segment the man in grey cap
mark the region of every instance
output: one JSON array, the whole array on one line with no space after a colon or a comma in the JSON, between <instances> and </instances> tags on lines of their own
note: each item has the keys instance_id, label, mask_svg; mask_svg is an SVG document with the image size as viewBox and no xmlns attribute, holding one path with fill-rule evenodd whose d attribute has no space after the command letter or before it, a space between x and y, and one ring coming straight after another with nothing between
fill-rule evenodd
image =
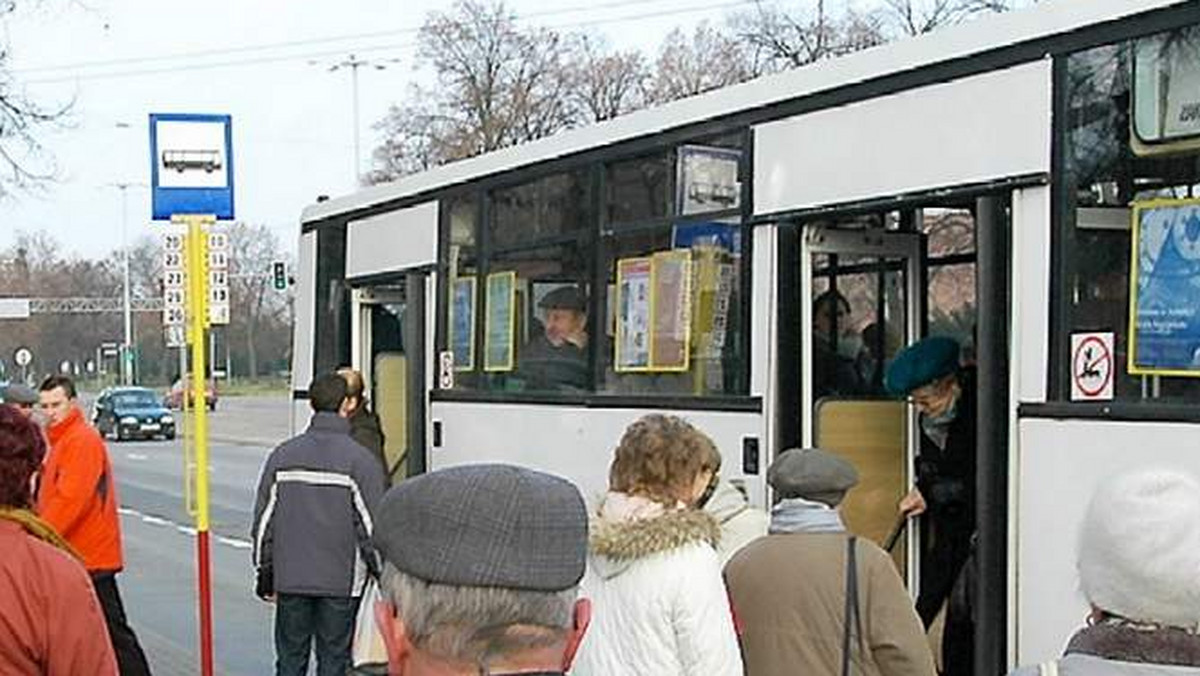
<instances>
[{"instance_id":1,"label":"man in grey cap","mask_svg":"<svg viewBox=\"0 0 1200 676\"><path fill-rule=\"evenodd\" d=\"M507 465L469 465L438 471L407 480L388 491L379 509L373 539L384 561L380 585L382 598L374 613L388 653L389 673L408 676L455 675L561 674L568 670L590 619L590 601L578 598L578 585L585 571L587 541L587 512L579 490L562 478Z\"/></svg>"},{"instance_id":2,"label":"man in grey cap","mask_svg":"<svg viewBox=\"0 0 1200 676\"><path fill-rule=\"evenodd\" d=\"M590 384L588 365L587 298L574 284L557 288L545 295L537 304L544 312L544 330L523 346L519 354L518 376L524 380L527 390L586 390Z\"/></svg>"},{"instance_id":3,"label":"man in grey cap","mask_svg":"<svg viewBox=\"0 0 1200 676\"><path fill-rule=\"evenodd\" d=\"M11 383L0 390L0 402L13 406L28 418L32 418L39 400L37 392L29 386L19 383Z\"/></svg>"},{"instance_id":4,"label":"man in grey cap","mask_svg":"<svg viewBox=\"0 0 1200 676\"><path fill-rule=\"evenodd\" d=\"M769 534L747 545L726 565L725 576L734 610L739 620L747 675L753 676L789 673L847 674L852 663L856 672L894 676L934 676L934 663L916 611L889 556L873 542L848 534L837 508L848 490L859 482L855 468L844 459L818 449L792 449L781 454L769 468L767 478L780 500L772 510Z\"/></svg>"}]
</instances>

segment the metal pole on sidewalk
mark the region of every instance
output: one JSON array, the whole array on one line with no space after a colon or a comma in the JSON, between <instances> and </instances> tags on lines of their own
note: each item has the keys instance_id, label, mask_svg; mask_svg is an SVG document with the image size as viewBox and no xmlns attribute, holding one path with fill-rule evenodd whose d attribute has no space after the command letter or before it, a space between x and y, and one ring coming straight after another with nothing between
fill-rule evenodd
<instances>
[{"instance_id":1,"label":"metal pole on sidewalk","mask_svg":"<svg viewBox=\"0 0 1200 676\"><path fill-rule=\"evenodd\" d=\"M201 676L212 676L213 668L211 566L210 560L207 409L204 399L206 376L205 332L208 324L207 307L208 296L207 251L207 235L204 224L214 221L212 217L189 215L184 217L188 228L188 277L189 335L192 351L192 368L191 381L195 428L197 513L196 518Z\"/></svg>"}]
</instances>

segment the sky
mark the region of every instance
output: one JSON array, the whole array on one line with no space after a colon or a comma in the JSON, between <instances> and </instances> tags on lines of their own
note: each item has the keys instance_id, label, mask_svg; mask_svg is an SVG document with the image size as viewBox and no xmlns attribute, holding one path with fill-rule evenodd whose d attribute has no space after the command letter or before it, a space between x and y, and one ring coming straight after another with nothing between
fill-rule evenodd
<instances>
[{"instance_id":1,"label":"sky","mask_svg":"<svg viewBox=\"0 0 1200 676\"><path fill-rule=\"evenodd\" d=\"M149 113L215 113L232 115L237 219L273 228L288 251L295 251L300 211L320 194L339 195L354 190L354 133L360 133L364 171L379 137L372 127L413 81L428 82L428 72L414 67L416 31L429 11L448 9L448 0L344 0L337 2L286 0L17 0L18 9L0 24L14 81L32 98L48 106L70 104L70 112L56 128L43 128L36 133L54 161L56 180L37 190L0 198L0 250L12 244L17 231L48 230L70 254L99 259L121 246L122 190L115 184L133 184L125 191L128 241L156 232L150 217ZM662 38L677 26L689 31L700 21L721 22L730 10L749 4L735 0L507 0L522 23L568 30L587 27L606 36L615 47L655 53ZM359 70L359 122L355 125L350 72L330 69L353 54L372 63Z\"/></svg>"}]
</instances>

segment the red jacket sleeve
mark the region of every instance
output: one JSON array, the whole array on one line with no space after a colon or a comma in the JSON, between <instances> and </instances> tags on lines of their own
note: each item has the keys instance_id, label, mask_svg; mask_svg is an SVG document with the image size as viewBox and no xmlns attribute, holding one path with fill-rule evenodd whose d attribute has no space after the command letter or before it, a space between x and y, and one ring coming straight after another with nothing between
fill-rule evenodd
<instances>
[{"instance_id":1,"label":"red jacket sleeve","mask_svg":"<svg viewBox=\"0 0 1200 676\"><path fill-rule=\"evenodd\" d=\"M91 581L81 565L63 557L53 565L56 585L60 592L51 599L44 626L53 630L48 637L47 665L46 676L68 676L85 673L100 676L117 676L118 669L104 617Z\"/></svg>"}]
</instances>

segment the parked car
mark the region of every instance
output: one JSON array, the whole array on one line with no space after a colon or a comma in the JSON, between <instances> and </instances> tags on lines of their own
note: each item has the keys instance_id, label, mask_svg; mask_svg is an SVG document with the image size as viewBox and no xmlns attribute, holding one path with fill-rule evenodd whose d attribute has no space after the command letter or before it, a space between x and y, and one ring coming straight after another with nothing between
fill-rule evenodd
<instances>
[{"instance_id":1,"label":"parked car","mask_svg":"<svg viewBox=\"0 0 1200 676\"><path fill-rule=\"evenodd\" d=\"M176 428L173 416L161 403L153 390L141 387L116 387L103 390L94 402L92 422L103 436L113 436L119 441L127 439L162 437L169 440L176 437Z\"/></svg>"},{"instance_id":2,"label":"parked car","mask_svg":"<svg viewBox=\"0 0 1200 676\"><path fill-rule=\"evenodd\" d=\"M189 408L194 406L192 391L189 378L175 380L163 401L165 406L177 410L182 409L185 398ZM218 394L215 381L210 379L205 382L205 404L209 411L215 411L218 400Z\"/></svg>"}]
</instances>

